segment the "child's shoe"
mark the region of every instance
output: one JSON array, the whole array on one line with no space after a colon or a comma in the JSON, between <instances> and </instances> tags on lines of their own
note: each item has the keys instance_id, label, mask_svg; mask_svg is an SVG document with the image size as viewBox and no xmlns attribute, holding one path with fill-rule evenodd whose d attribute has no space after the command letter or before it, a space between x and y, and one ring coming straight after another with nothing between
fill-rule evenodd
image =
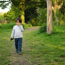
<instances>
[{"instance_id":1,"label":"child's shoe","mask_svg":"<svg viewBox=\"0 0 65 65\"><path fill-rule=\"evenodd\" d=\"M19 53L19 55L22 55L22 53Z\"/></svg>"},{"instance_id":2,"label":"child's shoe","mask_svg":"<svg viewBox=\"0 0 65 65\"><path fill-rule=\"evenodd\" d=\"M18 53L18 49L16 49L16 53Z\"/></svg>"},{"instance_id":3,"label":"child's shoe","mask_svg":"<svg viewBox=\"0 0 65 65\"><path fill-rule=\"evenodd\" d=\"M19 55L22 55L21 51L20 53L19 51Z\"/></svg>"}]
</instances>

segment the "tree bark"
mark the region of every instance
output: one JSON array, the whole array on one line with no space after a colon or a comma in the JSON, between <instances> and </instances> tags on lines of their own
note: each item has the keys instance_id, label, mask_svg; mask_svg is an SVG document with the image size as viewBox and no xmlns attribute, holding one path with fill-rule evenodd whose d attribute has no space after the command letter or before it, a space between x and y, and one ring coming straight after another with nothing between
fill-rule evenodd
<instances>
[{"instance_id":1,"label":"tree bark","mask_svg":"<svg viewBox=\"0 0 65 65\"><path fill-rule=\"evenodd\" d=\"M23 9L21 17L22 20L22 24L26 23L25 22L25 13Z\"/></svg>"},{"instance_id":2,"label":"tree bark","mask_svg":"<svg viewBox=\"0 0 65 65\"><path fill-rule=\"evenodd\" d=\"M26 23L25 22L25 0L22 0L21 9L22 7L22 16L21 14L22 24Z\"/></svg>"},{"instance_id":3,"label":"tree bark","mask_svg":"<svg viewBox=\"0 0 65 65\"><path fill-rule=\"evenodd\" d=\"M47 0L47 34L50 34L52 31L53 30L52 25L52 0Z\"/></svg>"}]
</instances>

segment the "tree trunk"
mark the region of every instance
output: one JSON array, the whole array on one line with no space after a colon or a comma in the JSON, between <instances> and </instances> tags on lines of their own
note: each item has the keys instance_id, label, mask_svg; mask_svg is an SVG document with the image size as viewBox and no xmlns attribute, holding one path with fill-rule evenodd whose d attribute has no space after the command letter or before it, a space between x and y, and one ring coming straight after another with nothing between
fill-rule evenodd
<instances>
[{"instance_id":1,"label":"tree trunk","mask_svg":"<svg viewBox=\"0 0 65 65\"><path fill-rule=\"evenodd\" d=\"M51 33L53 29L52 28L52 0L47 0L47 34L50 34Z\"/></svg>"},{"instance_id":2,"label":"tree trunk","mask_svg":"<svg viewBox=\"0 0 65 65\"><path fill-rule=\"evenodd\" d=\"M22 2L21 6L22 10L22 13L21 11L22 14L21 16L22 22L23 25L25 22L25 0L21 0Z\"/></svg>"},{"instance_id":3,"label":"tree trunk","mask_svg":"<svg viewBox=\"0 0 65 65\"><path fill-rule=\"evenodd\" d=\"M22 18L22 24L26 23L25 22L25 13L26 12L22 11L21 20Z\"/></svg>"}]
</instances>

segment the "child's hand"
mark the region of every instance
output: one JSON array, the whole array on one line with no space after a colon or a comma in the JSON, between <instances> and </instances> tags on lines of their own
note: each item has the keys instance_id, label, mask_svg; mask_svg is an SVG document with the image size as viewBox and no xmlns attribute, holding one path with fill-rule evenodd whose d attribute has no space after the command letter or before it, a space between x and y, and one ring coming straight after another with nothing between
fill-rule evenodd
<instances>
[{"instance_id":1,"label":"child's hand","mask_svg":"<svg viewBox=\"0 0 65 65\"><path fill-rule=\"evenodd\" d=\"M13 40L13 38L9 39L12 40Z\"/></svg>"}]
</instances>

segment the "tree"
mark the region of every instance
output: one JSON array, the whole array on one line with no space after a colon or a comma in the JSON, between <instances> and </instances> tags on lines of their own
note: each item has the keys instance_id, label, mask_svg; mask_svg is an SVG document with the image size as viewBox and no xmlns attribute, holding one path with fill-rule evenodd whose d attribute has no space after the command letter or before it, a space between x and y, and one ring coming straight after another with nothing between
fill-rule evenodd
<instances>
[{"instance_id":1,"label":"tree","mask_svg":"<svg viewBox=\"0 0 65 65\"><path fill-rule=\"evenodd\" d=\"M17 8L18 6L19 10L23 10L22 11L21 13L23 14L21 14L22 22L23 24L25 20L25 19L24 15L25 17L24 11L25 13L24 9L25 11L25 0L2 0L1 2L0 0L0 5L2 8L2 9L6 8L9 4L10 3L11 3Z\"/></svg>"},{"instance_id":2,"label":"tree","mask_svg":"<svg viewBox=\"0 0 65 65\"><path fill-rule=\"evenodd\" d=\"M19 10L23 10L20 12L21 14L22 23L25 23L25 0L11 0L11 1L16 8L17 8L18 6Z\"/></svg>"},{"instance_id":3,"label":"tree","mask_svg":"<svg viewBox=\"0 0 65 65\"><path fill-rule=\"evenodd\" d=\"M63 0L52 0L53 4L52 9L54 12L55 21L59 22L59 19L57 15L57 11L59 11L63 5Z\"/></svg>"},{"instance_id":4,"label":"tree","mask_svg":"<svg viewBox=\"0 0 65 65\"><path fill-rule=\"evenodd\" d=\"M53 26L52 21L52 0L45 0L47 3L47 34L50 34L52 32L53 28L52 24Z\"/></svg>"},{"instance_id":5,"label":"tree","mask_svg":"<svg viewBox=\"0 0 65 65\"><path fill-rule=\"evenodd\" d=\"M52 28L52 0L47 0L47 33L50 34L51 33L53 29Z\"/></svg>"},{"instance_id":6,"label":"tree","mask_svg":"<svg viewBox=\"0 0 65 65\"><path fill-rule=\"evenodd\" d=\"M20 10L22 10L22 12L21 12L22 14L21 14L21 17L24 24L25 19L26 19L25 17L26 17L25 12L28 11L28 9L30 10L31 9L34 10L33 12L35 12L35 11L37 7L45 7L43 6L43 1L37 1L37 0L27 0L25 1L25 0L3 0L0 2L1 3L1 6L2 8L4 7L5 8L4 6L6 5L3 3L8 2L8 4L11 2L12 2L12 3L17 8L17 7L20 8ZM31 11L31 14L32 14L32 11ZM35 10L34 10L35 9Z\"/></svg>"},{"instance_id":7,"label":"tree","mask_svg":"<svg viewBox=\"0 0 65 65\"><path fill-rule=\"evenodd\" d=\"M11 7L10 11L9 11L6 13L4 13L4 17L9 21L7 22L14 22L17 17L21 15L20 13L21 11L18 6L16 9L15 5L14 7L12 3Z\"/></svg>"}]
</instances>

